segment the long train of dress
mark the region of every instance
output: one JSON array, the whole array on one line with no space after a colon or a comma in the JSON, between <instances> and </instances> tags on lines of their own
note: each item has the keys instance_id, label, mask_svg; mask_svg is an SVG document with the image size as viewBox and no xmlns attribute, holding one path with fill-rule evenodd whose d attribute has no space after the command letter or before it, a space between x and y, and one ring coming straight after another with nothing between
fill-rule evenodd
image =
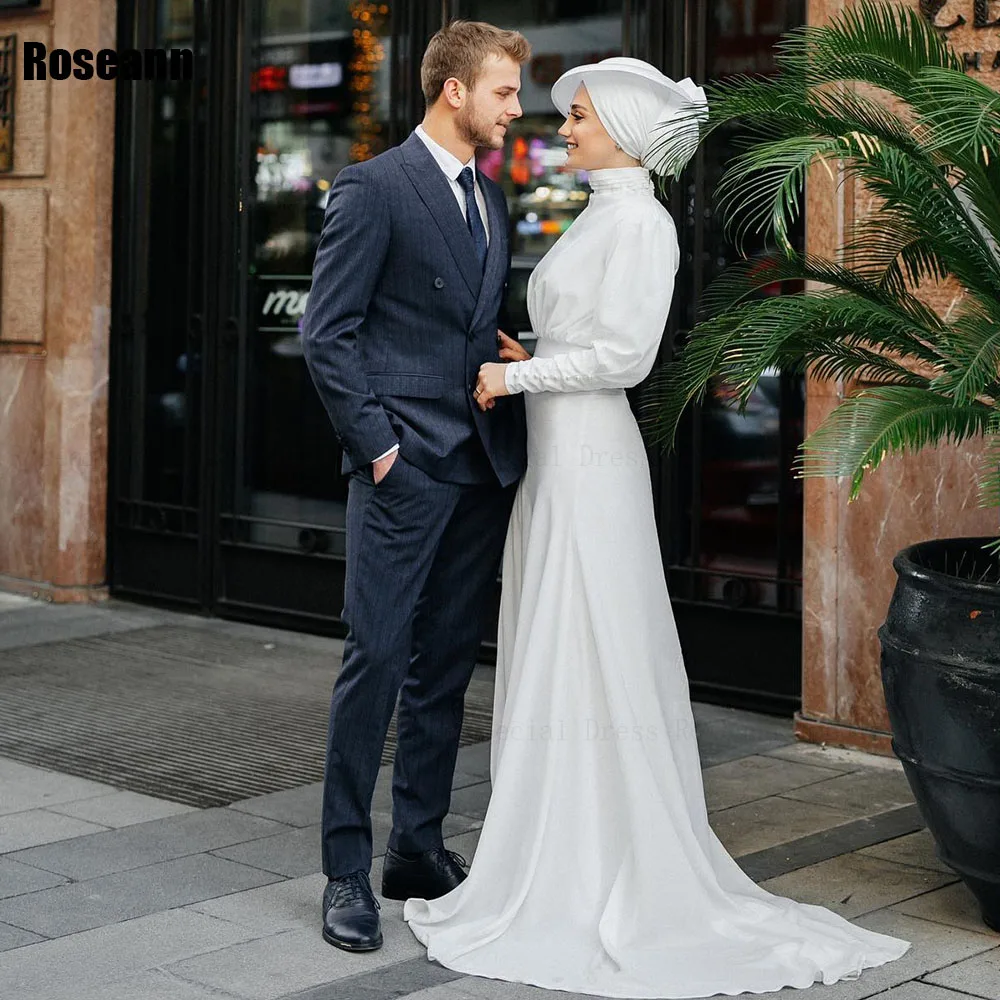
<instances>
[{"instance_id":1,"label":"long train of dress","mask_svg":"<svg viewBox=\"0 0 1000 1000\"><path fill-rule=\"evenodd\" d=\"M909 943L854 926L825 908L778 897L758 887L729 856L709 826L687 681L661 564L645 450L623 390L526 395L531 439L528 470L517 493L505 553L491 753L492 797L468 877L457 889L433 901L409 899L403 915L431 959L460 972L609 997L676 998L769 991L846 979L903 955Z\"/></svg>"}]
</instances>

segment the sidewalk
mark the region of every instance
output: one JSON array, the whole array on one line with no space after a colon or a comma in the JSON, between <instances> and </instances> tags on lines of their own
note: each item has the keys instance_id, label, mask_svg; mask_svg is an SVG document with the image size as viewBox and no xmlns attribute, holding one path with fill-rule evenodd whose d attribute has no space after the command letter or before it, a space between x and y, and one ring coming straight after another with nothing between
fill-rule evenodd
<instances>
[{"instance_id":1,"label":"sidewalk","mask_svg":"<svg viewBox=\"0 0 1000 1000\"><path fill-rule=\"evenodd\" d=\"M484 1000L567 1000L574 995L465 976L428 961L401 918L402 902L381 900L384 946L376 952L348 955L320 939L319 804L327 701L340 659L339 641L110 602L102 606L52 606L0 594L0 1000L284 1000ZM794 742L791 721L698 704L694 705L712 827L743 868L769 890L831 908L861 925L908 939L914 945L902 959L848 982L767 996L843 1000L882 996L897 1000L1000 999L1000 937L981 923L974 901L951 870L937 860L897 761ZM492 669L480 665L471 684L445 845L472 859L489 797L489 714ZM372 808L375 850L383 853L391 821L391 733ZM373 865L372 886L380 886L382 854Z\"/></svg>"}]
</instances>

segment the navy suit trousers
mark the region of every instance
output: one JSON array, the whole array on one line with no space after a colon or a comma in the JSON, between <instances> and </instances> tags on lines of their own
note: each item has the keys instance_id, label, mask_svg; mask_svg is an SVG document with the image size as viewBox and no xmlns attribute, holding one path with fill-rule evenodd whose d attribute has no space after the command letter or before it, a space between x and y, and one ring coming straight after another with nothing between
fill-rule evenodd
<instances>
[{"instance_id":1,"label":"navy suit trousers","mask_svg":"<svg viewBox=\"0 0 1000 1000\"><path fill-rule=\"evenodd\" d=\"M330 879L358 869L369 871L373 854L371 805L387 728L398 699L398 741L392 781L393 822L388 846L403 853L425 852L442 844L441 824L449 809L466 689L470 680L501 561L508 522L517 485L448 483L436 480L398 454L388 473L375 485L369 464L351 473L348 490L344 619L348 626L342 670L334 686L331 705L322 822L323 869Z\"/></svg>"}]
</instances>

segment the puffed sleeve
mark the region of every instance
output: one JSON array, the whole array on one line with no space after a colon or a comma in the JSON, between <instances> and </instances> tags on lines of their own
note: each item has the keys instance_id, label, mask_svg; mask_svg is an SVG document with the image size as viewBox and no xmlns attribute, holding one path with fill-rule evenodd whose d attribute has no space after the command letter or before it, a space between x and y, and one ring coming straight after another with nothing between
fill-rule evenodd
<instances>
[{"instance_id":1,"label":"puffed sleeve","mask_svg":"<svg viewBox=\"0 0 1000 1000\"><path fill-rule=\"evenodd\" d=\"M606 267L595 295L593 344L555 356L508 363L505 370L505 382L508 392L564 392L631 387L642 381L652 368L669 312L679 255L673 220L654 206L651 212L619 221L614 230Z\"/></svg>"}]
</instances>

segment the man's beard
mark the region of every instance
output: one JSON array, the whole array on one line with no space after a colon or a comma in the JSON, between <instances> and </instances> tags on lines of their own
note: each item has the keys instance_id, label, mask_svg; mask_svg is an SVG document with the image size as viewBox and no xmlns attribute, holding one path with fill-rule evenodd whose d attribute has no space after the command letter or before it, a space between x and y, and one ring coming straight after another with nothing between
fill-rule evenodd
<instances>
[{"instance_id":1,"label":"man's beard","mask_svg":"<svg viewBox=\"0 0 1000 1000\"><path fill-rule=\"evenodd\" d=\"M466 106L456 118L456 128L463 140L476 147L496 148L493 133L496 126L494 121L486 122L476 118L474 106Z\"/></svg>"}]
</instances>

